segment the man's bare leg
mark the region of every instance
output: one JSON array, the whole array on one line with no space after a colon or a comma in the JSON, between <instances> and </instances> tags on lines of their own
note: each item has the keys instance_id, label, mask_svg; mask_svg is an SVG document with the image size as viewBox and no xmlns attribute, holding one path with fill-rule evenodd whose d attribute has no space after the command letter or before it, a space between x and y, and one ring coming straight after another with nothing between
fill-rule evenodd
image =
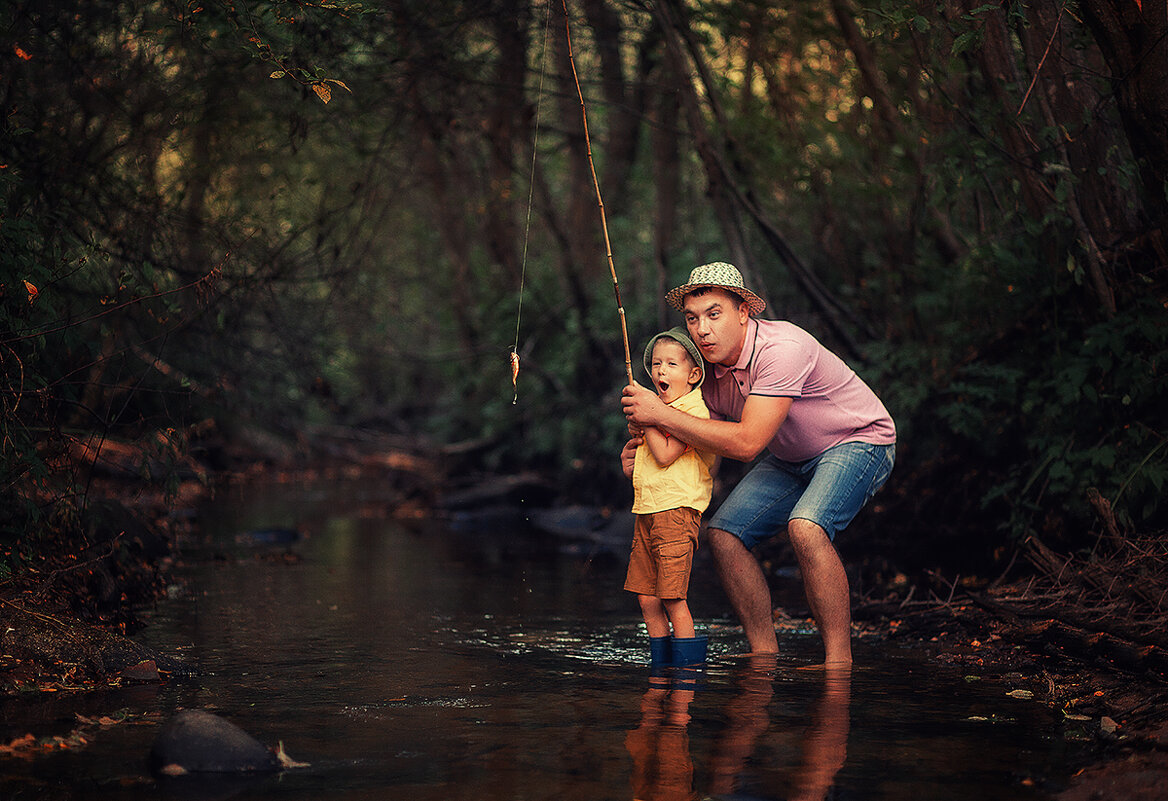
<instances>
[{"instance_id":1,"label":"man's bare leg","mask_svg":"<svg viewBox=\"0 0 1168 801\"><path fill-rule=\"evenodd\" d=\"M778 649L773 620L770 591L758 561L737 537L717 529L710 529L707 535L723 587L743 627L752 653L776 653Z\"/></svg>"},{"instance_id":2,"label":"man's bare leg","mask_svg":"<svg viewBox=\"0 0 1168 801\"><path fill-rule=\"evenodd\" d=\"M826 533L820 526L808 520L794 519L788 523L788 535L799 565L809 606L814 614L825 647L825 666L851 665L852 661L850 599L848 580L841 560Z\"/></svg>"}]
</instances>

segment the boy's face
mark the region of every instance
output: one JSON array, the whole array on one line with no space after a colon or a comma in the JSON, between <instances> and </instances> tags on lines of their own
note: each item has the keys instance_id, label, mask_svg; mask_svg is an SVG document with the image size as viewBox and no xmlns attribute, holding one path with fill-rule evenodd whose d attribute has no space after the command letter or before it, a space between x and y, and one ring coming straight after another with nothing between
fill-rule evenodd
<instances>
[{"instance_id":1,"label":"boy's face","mask_svg":"<svg viewBox=\"0 0 1168 801\"><path fill-rule=\"evenodd\" d=\"M654 344L651 360L651 375L660 399L666 403L670 403L688 393L701 378L701 371L694 363L688 352L682 344L673 339L663 337Z\"/></svg>"}]
</instances>

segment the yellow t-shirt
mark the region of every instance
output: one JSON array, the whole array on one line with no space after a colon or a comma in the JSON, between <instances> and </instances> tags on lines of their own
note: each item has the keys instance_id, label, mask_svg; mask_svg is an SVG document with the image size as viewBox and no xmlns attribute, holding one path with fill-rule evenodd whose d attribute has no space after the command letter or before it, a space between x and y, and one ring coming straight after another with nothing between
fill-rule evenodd
<instances>
[{"instance_id":1,"label":"yellow t-shirt","mask_svg":"<svg viewBox=\"0 0 1168 801\"><path fill-rule=\"evenodd\" d=\"M633 477L634 498L632 513L645 514L683 507L693 508L700 513L708 507L712 492L711 470L716 458L714 454L687 447L686 451L668 467L661 467L653 457L646 443L641 443L635 454ZM696 388L669 405L674 408L700 418L709 419L709 413L700 390Z\"/></svg>"}]
</instances>

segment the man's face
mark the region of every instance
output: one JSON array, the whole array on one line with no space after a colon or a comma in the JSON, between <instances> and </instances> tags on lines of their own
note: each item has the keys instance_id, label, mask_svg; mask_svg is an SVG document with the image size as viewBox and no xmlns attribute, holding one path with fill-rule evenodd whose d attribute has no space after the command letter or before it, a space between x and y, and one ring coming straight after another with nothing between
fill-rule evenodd
<instances>
[{"instance_id":1,"label":"man's face","mask_svg":"<svg viewBox=\"0 0 1168 801\"><path fill-rule=\"evenodd\" d=\"M723 289L712 289L700 294L691 293L684 298L684 314L689 335L708 362L730 366L735 364L742 352L749 315L747 304L735 295Z\"/></svg>"}]
</instances>

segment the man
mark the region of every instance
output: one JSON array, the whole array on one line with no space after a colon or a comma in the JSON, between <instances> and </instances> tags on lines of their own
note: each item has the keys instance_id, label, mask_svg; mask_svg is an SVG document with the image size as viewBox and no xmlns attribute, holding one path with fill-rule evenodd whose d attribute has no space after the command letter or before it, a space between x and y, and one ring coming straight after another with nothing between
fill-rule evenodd
<instances>
[{"instance_id":1,"label":"man","mask_svg":"<svg viewBox=\"0 0 1168 801\"><path fill-rule=\"evenodd\" d=\"M747 462L769 451L743 478L708 522L708 540L725 590L743 626L752 653L777 653L769 586L751 548L785 530L797 558L809 604L823 640L827 667L852 664L850 600L847 577L832 540L845 527L888 478L894 461L896 430L890 415L872 390L838 357L793 323L756 319L766 303L743 285L742 275L732 265L718 262L694 268L687 283L667 293L668 303L683 312L690 337L712 367L701 389L712 419L690 417L663 404L654 392L635 384L625 388L622 403L626 416L636 426L658 426L699 449ZM633 437L622 452L622 462L631 459L640 438Z\"/></svg>"}]
</instances>

